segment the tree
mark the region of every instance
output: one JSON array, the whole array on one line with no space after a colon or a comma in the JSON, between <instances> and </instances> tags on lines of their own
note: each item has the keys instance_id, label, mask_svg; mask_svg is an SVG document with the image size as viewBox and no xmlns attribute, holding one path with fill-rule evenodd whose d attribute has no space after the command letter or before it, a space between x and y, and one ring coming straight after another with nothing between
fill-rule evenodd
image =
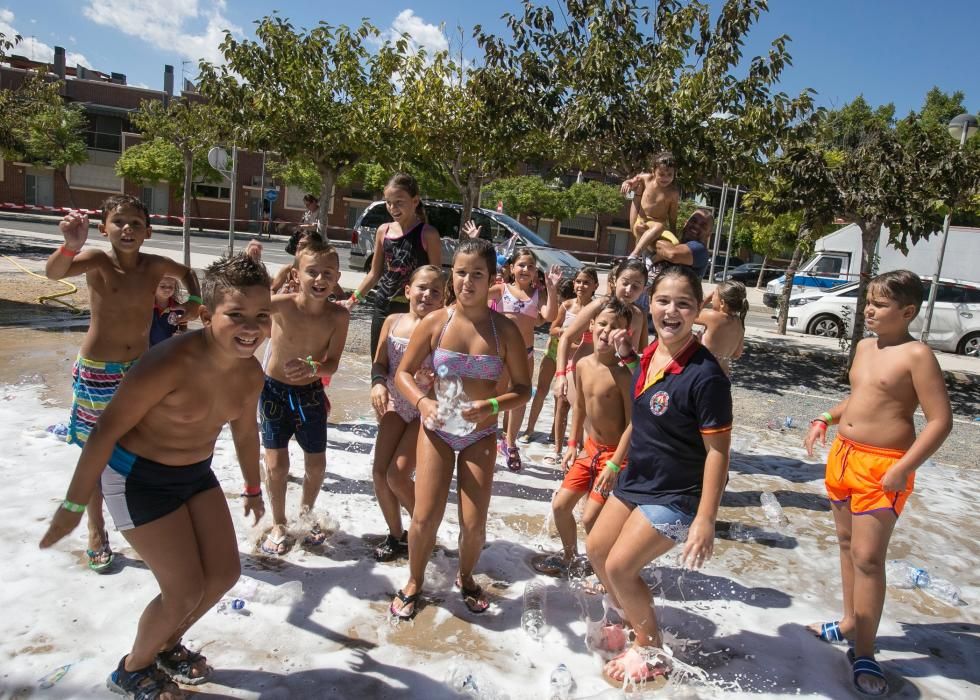
<instances>
[{"instance_id":1,"label":"tree","mask_svg":"<svg viewBox=\"0 0 980 700\"><path fill-rule=\"evenodd\" d=\"M504 211L514 215L525 214L534 219L534 229L536 229L542 217L563 219L567 208L562 200L562 192L560 186L554 182L549 183L539 176L516 176L496 179L484 189L484 200L502 201Z\"/></svg>"},{"instance_id":2,"label":"tree","mask_svg":"<svg viewBox=\"0 0 980 700\"><path fill-rule=\"evenodd\" d=\"M155 138L129 147L122 153L115 166L117 176L135 183L167 182L176 194L182 197L184 189L184 164L182 152L172 143L161 138ZM194 182L221 182L223 177L208 164L205 151L201 150L194 154L192 173Z\"/></svg>"},{"instance_id":3,"label":"tree","mask_svg":"<svg viewBox=\"0 0 980 700\"><path fill-rule=\"evenodd\" d=\"M285 19L273 15L256 22L256 41L235 39L228 31L220 47L226 61L221 67L201 63L199 86L201 93L231 113L239 124L262 125L261 139L284 157L299 176L304 163L311 165L319 176L319 200L328 202L340 172L362 159L384 160L386 145L398 142L391 136L398 102L395 76L401 68L404 40L393 45L386 42L373 54L368 47L380 33L366 21L354 29L343 25L336 27L321 21L314 29L298 31ZM319 217L325 231L328 206L321 206Z\"/></svg>"},{"instance_id":4,"label":"tree","mask_svg":"<svg viewBox=\"0 0 980 700\"><path fill-rule=\"evenodd\" d=\"M798 234L802 223L802 214L797 211L777 215L765 208L753 209L752 193L748 193L743 202L750 213L742 219L742 228L747 233L751 247L755 252L764 255L756 283L757 288L762 286L766 266L770 258L782 255L788 250L795 248L799 240ZM801 253L807 252L801 248Z\"/></svg>"},{"instance_id":5,"label":"tree","mask_svg":"<svg viewBox=\"0 0 980 700\"><path fill-rule=\"evenodd\" d=\"M559 4L560 24L550 6L525 2L523 15L504 15L512 36L506 41L477 29L477 38L487 54L487 63L512 75L512 92L532 94L545 108L531 114L541 120L535 125L561 147L559 158L564 165L581 170L600 169L606 174L625 174L648 168L650 157L662 149L672 150L680 165L677 179L689 189L721 175L729 180L748 179L773 152L779 137L813 107L810 90L794 98L773 91L785 67L790 64L786 36L775 38L767 55L742 62L742 46L747 33L767 6L765 0L727 0L712 24L709 5L699 1L658 0L650 11L635 0L567 0Z\"/></svg>"},{"instance_id":6,"label":"tree","mask_svg":"<svg viewBox=\"0 0 980 700\"><path fill-rule=\"evenodd\" d=\"M182 182L183 264L190 267L190 236L191 216L190 207L195 159L203 156L212 147L226 139L229 133L225 130L231 123L227 114L213 105L179 98L165 105L159 102L144 101L139 112L134 115L133 122L149 142L163 142L171 144L180 153L183 175ZM162 160L157 164L166 165Z\"/></svg>"}]
</instances>

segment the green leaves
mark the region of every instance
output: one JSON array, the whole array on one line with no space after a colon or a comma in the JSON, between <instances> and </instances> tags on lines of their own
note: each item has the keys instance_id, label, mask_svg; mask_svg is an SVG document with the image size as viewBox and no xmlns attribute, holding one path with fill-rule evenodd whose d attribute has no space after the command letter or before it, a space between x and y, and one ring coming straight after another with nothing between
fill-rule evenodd
<instances>
[{"instance_id":1,"label":"green leaves","mask_svg":"<svg viewBox=\"0 0 980 700\"><path fill-rule=\"evenodd\" d=\"M0 90L0 107L4 117L0 126L0 150L7 158L45 166L61 170L68 166L85 162L88 157L83 134L88 127L88 120L80 107L65 103L60 94L62 83L58 81L50 82L40 74L33 74L28 76L23 85L16 91Z\"/></svg>"}]
</instances>

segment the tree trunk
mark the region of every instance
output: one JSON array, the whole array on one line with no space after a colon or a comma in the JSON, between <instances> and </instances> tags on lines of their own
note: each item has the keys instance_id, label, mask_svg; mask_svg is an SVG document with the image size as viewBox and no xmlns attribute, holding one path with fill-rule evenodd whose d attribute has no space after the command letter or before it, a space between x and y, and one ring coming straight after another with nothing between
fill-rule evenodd
<instances>
[{"instance_id":1,"label":"tree trunk","mask_svg":"<svg viewBox=\"0 0 980 700\"><path fill-rule=\"evenodd\" d=\"M759 275L757 279L756 287L757 289L762 287L766 264L768 260L768 256L764 255Z\"/></svg>"},{"instance_id":2,"label":"tree trunk","mask_svg":"<svg viewBox=\"0 0 980 700\"><path fill-rule=\"evenodd\" d=\"M203 233L203 219L201 216L200 204L199 200L192 190L192 199L196 215L199 220L197 227L199 232Z\"/></svg>"},{"instance_id":3,"label":"tree trunk","mask_svg":"<svg viewBox=\"0 0 980 700\"><path fill-rule=\"evenodd\" d=\"M60 173L65 185L69 200L70 207L75 210L76 206L71 186L68 182L66 172L64 169L60 169Z\"/></svg>"},{"instance_id":4,"label":"tree trunk","mask_svg":"<svg viewBox=\"0 0 980 700\"><path fill-rule=\"evenodd\" d=\"M482 184L482 178L474 174L470 174L467 178L465 186L459 190L463 198L460 225L460 236L462 239L462 225L471 219L472 215L472 210L479 205L479 197Z\"/></svg>"},{"instance_id":5,"label":"tree trunk","mask_svg":"<svg viewBox=\"0 0 980 700\"><path fill-rule=\"evenodd\" d=\"M318 164L318 169L321 179L321 183L319 195L319 208L317 213L319 228L319 232L325 241L329 239L327 218L329 213L333 191L340 169Z\"/></svg>"},{"instance_id":6,"label":"tree trunk","mask_svg":"<svg viewBox=\"0 0 980 700\"><path fill-rule=\"evenodd\" d=\"M859 222L862 239L861 264L857 299L853 319L853 329L851 335L847 366L848 372L852 364L858 344L863 337L865 325L863 312L865 306L867 285L871 277L875 250L880 234L881 222Z\"/></svg>"},{"instance_id":7,"label":"tree trunk","mask_svg":"<svg viewBox=\"0 0 980 700\"><path fill-rule=\"evenodd\" d=\"M190 230L191 226L190 217L190 204L192 188L193 154L189 149L183 152L184 160L184 177L182 211L183 215L182 238L183 264L188 267L191 266L190 243Z\"/></svg>"},{"instance_id":8,"label":"tree trunk","mask_svg":"<svg viewBox=\"0 0 980 700\"><path fill-rule=\"evenodd\" d=\"M792 293L793 282L803 251L808 246L811 231L801 224L797 237L797 241L793 251L790 263L786 270L784 284L779 304L778 319L778 333L782 335L786 334L789 301Z\"/></svg>"}]
</instances>

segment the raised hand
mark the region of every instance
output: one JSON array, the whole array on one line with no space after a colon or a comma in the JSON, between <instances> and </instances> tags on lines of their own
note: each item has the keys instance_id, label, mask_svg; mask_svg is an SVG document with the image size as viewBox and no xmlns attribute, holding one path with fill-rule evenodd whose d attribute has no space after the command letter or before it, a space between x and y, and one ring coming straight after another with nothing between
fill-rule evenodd
<instances>
[{"instance_id":1,"label":"raised hand","mask_svg":"<svg viewBox=\"0 0 980 700\"><path fill-rule=\"evenodd\" d=\"M260 262L263 250L263 245L259 242L253 239L247 245L244 252L249 257L256 262Z\"/></svg>"},{"instance_id":2,"label":"raised hand","mask_svg":"<svg viewBox=\"0 0 980 700\"><path fill-rule=\"evenodd\" d=\"M609 344L613 346L616 353L621 357L627 357L631 355L633 351L631 339L631 329L621 328L610 331L608 337Z\"/></svg>"},{"instance_id":3,"label":"raised hand","mask_svg":"<svg viewBox=\"0 0 980 700\"><path fill-rule=\"evenodd\" d=\"M556 287L561 281L563 276L561 268L555 263L550 269L546 275L545 279L548 286L552 288Z\"/></svg>"},{"instance_id":4,"label":"raised hand","mask_svg":"<svg viewBox=\"0 0 980 700\"><path fill-rule=\"evenodd\" d=\"M59 228L65 240L65 246L69 249L77 252L81 249L87 240L89 231L89 221L88 216L72 209L59 223Z\"/></svg>"},{"instance_id":5,"label":"raised hand","mask_svg":"<svg viewBox=\"0 0 980 700\"><path fill-rule=\"evenodd\" d=\"M471 220L470 220L463 224L462 229L463 234L468 238L479 238L482 226L478 226Z\"/></svg>"}]
</instances>

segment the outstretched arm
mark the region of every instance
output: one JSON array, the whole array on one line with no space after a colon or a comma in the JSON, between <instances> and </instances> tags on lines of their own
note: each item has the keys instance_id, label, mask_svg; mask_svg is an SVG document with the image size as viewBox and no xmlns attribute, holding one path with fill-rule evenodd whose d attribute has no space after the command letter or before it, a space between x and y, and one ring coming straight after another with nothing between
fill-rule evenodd
<instances>
[{"instance_id":1,"label":"outstretched arm","mask_svg":"<svg viewBox=\"0 0 980 700\"><path fill-rule=\"evenodd\" d=\"M546 292L547 297L544 305L538 310L542 321L550 322L555 320L561 302L557 289L557 285L561 282L562 276L561 270L558 265L554 265L545 276Z\"/></svg>"},{"instance_id":2,"label":"outstretched arm","mask_svg":"<svg viewBox=\"0 0 980 700\"><path fill-rule=\"evenodd\" d=\"M56 280L85 273L96 265L96 258L104 253L92 250L81 252L88 236L89 220L87 216L75 211L71 211L59 223L59 229L64 237L65 243L50 255L45 266L45 272L48 279Z\"/></svg>"},{"instance_id":3,"label":"outstretched arm","mask_svg":"<svg viewBox=\"0 0 980 700\"><path fill-rule=\"evenodd\" d=\"M556 377L555 396L565 396L565 381L564 372L571 355L571 349L573 342L579 340L585 332L589 329L591 322L596 316L604 301L602 298L597 298L584 307L562 334L559 340L556 362L557 368Z\"/></svg>"}]
</instances>

